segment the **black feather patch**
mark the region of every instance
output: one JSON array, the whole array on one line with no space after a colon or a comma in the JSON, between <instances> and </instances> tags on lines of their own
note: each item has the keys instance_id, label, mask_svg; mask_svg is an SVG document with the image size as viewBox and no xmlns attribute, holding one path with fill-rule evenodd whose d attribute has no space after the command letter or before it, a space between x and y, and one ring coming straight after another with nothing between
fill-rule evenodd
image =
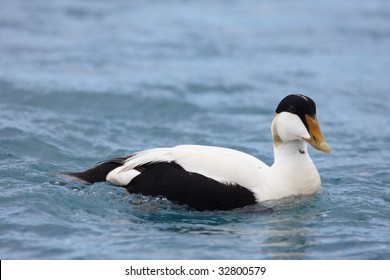
<instances>
[{"instance_id":1,"label":"black feather patch","mask_svg":"<svg viewBox=\"0 0 390 280\"><path fill-rule=\"evenodd\" d=\"M130 156L128 157L120 157L107 161L101 163L92 168L85 171L84 172L70 173L64 174L67 176L73 177L91 184L98 182L106 182L106 178L107 174L116 168L122 165L123 165L124 161L130 157L132 157Z\"/></svg>"},{"instance_id":2,"label":"black feather patch","mask_svg":"<svg viewBox=\"0 0 390 280\"><path fill-rule=\"evenodd\" d=\"M302 95L293 94L286 96L279 104L275 112L277 112L276 113L287 112L298 115L301 120L307 129L308 129L308 125L306 119L305 120L305 115L309 115L310 117L314 118L316 114L316 105L314 101L310 98L306 96Z\"/></svg>"},{"instance_id":3,"label":"black feather patch","mask_svg":"<svg viewBox=\"0 0 390 280\"><path fill-rule=\"evenodd\" d=\"M164 162L162 163L154 163L142 166L144 169L141 174L135 177L125 188L131 193L137 193L154 196L163 196L173 202L180 204L184 204L199 210L227 210L242 207L248 205L255 204L256 200L253 193L248 189L236 184L227 185L199 174L186 171L179 164Z\"/></svg>"}]
</instances>

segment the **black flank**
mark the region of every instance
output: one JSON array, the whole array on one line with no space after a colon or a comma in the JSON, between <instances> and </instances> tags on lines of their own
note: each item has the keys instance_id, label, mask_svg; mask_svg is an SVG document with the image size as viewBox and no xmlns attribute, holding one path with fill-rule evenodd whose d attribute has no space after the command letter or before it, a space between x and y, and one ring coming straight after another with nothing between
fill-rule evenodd
<instances>
[{"instance_id":1,"label":"black flank","mask_svg":"<svg viewBox=\"0 0 390 280\"><path fill-rule=\"evenodd\" d=\"M154 196L163 196L173 202L181 204L187 205L197 210L227 210L242 207L248 205L255 204L256 200L253 193L249 190L239 185L235 184L227 185L199 174L186 171L179 165L173 162L171 163L166 162L162 163L154 163L143 166L145 168L142 173L133 179L125 188L131 193L137 193Z\"/></svg>"}]
</instances>

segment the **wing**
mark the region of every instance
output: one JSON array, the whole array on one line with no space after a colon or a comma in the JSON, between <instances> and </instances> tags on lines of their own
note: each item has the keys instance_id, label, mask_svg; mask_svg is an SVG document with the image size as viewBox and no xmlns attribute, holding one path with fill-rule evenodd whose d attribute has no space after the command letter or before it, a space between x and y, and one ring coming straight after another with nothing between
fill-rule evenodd
<instances>
[{"instance_id":1,"label":"wing","mask_svg":"<svg viewBox=\"0 0 390 280\"><path fill-rule=\"evenodd\" d=\"M228 185L239 185L250 189L258 185L261 179L261 173L269 167L261 161L251 155L235 150L226 148L195 145L183 145L170 148L159 148L146 150L136 153L125 161L123 165L116 168L107 175L107 181L120 186L126 186L141 173L140 167L153 163L163 163L161 162L175 163L188 172L199 174L216 181Z\"/></svg>"}]
</instances>

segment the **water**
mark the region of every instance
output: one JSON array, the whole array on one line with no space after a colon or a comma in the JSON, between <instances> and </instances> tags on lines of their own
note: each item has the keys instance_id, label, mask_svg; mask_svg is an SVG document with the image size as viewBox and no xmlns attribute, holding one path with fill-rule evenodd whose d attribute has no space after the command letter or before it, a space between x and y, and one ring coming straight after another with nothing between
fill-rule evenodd
<instances>
[{"instance_id":1,"label":"water","mask_svg":"<svg viewBox=\"0 0 390 280\"><path fill-rule=\"evenodd\" d=\"M390 5L388 1L207 1L138 1L15 0L0 2L0 259L341 259L390 259L390 196L389 147ZM103 183L87 186L58 177L57 172L81 170L102 160L147 148L188 143L224 146L249 152L271 165L273 157L270 126L276 105L287 93L298 92L311 96L317 103L319 120L326 138L333 149L329 156L309 149L322 177L324 192L315 196L282 200L272 213L254 205L233 211L199 212L174 205L165 200L125 194L124 190Z\"/></svg>"}]
</instances>

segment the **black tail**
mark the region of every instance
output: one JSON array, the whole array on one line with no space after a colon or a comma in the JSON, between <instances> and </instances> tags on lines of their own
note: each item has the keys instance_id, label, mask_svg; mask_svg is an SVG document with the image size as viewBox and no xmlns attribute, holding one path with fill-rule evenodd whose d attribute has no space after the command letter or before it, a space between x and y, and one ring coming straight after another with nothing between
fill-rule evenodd
<instances>
[{"instance_id":1,"label":"black tail","mask_svg":"<svg viewBox=\"0 0 390 280\"><path fill-rule=\"evenodd\" d=\"M98 182L106 182L106 178L107 174L116 168L123 165L124 161L130 157L119 157L99 164L94 167L83 172L69 173L64 174L64 175L69 177L78 179L91 184Z\"/></svg>"}]
</instances>

